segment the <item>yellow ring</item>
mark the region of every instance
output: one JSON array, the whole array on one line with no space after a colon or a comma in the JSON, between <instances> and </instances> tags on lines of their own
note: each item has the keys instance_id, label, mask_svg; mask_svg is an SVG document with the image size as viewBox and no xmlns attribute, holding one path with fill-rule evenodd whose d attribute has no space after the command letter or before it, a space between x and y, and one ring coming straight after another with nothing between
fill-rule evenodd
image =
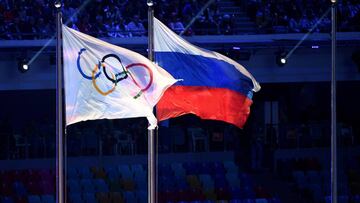
<instances>
[{"instance_id":1,"label":"yellow ring","mask_svg":"<svg viewBox=\"0 0 360 203\"><path fill-rule=\"evenodd\" d=\"M94 86L94 87L101 95L106 96L111 93L115 90L116 84L114 84L114 87L108 91L104 92L97 86L96 81L95 74L98 70L99 68L97 64L96 63L94 70L92 72L92 82ZM113 73L110 74L112 74L112 77L115 81L115 77ZM104 66L103 63L102 66Z\"/></svg>"}]
</instances>

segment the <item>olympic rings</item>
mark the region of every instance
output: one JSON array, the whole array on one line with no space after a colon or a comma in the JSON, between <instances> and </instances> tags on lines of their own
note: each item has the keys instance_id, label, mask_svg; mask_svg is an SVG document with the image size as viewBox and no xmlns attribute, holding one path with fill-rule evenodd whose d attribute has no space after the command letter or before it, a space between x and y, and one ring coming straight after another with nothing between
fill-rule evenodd
<instances>
[{"instance_id":1,"label":"olympic rings","mask_svg":"<svg viewBox=\"0 0 360 203\"><path fill-rule=\"evenodd\" d=\"M143 92L147 91L151 86L153 82L153 73L151 69L146 65L142 63L137 63L129 64L125 68L119 56L112 54L108 54L103 57L95 66L92 72L91 76L86 75L82 70L80 63L81 54L87 50L83 47L78 53L77 63L77 67L80 73L85 79L92 80L92 83L96 91L100 93L101 95L106 96L115 91L117 84L121 81L127 79L130 75L130 77L133 82L140 90L133 98L136 99L141 96ZM145 69L148 73L149 78L149 82L144 87L137 81L135 75L129 71L136 67L140 67ZM115 58L121 64L122 70L121 72L115 74L110 71L111 77L110 77L106 68L105 61L109 58ZM98 85L97 85L96 81L101 74L101 66L105 76L110 82L114 84L110 90L106 91L102 91Z\"/></svg>"}]
</instances>

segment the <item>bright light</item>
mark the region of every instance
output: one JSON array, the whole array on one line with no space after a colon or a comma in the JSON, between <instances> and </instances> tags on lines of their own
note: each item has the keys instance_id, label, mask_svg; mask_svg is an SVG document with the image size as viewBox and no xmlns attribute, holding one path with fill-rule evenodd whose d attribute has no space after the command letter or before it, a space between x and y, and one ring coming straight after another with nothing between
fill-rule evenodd
<instances>
[{"instance_id":1,"label":"bright light","mask_svg":"<svg viewBox=\"0 0 360 203\"><path fill-rule=\"evenodd\" d=\"M282 50L281 49L278 53L277 51L276 58L276 64L280 67L281 67L285 66L288 61L288 59L287 52Z\"/></svg>"},{"instance_id":2,"label":"bright light","mask_svg":"<svg viewBox=\"0 0 360 203\"><path fill-rule=\"evenodd\" d=\"M18 70L22 73L24 73L28 71L29 69L29 67L27 59L23 58L19 58L18 61Z\"/></svg>"},{"instance_id":3,"label":"bright light","mask_svg":"<svg viewBox=\"0 0 360 203\"><path fill-rule=\"evenodd\" d=\"M55 1L54 7L55 6L58 10L61 6L61 2L59 1Z\"/></svg>"},{"instance_id":4,"label":"bright light","mask_svg":"<svg viewBox=\"0 0 360 203\"><path fill-rule=\"evenodd\" d=\"M331 0L332 3L336 3L338 1L336 0Z\"/></svg>"},{"instance_id":5,"label":"bright light","mask_svg":"<svg viewBox=\"0 0 360 203\"><path fill-rule=\"evenodd\" d=\"M151 0L147 0L147 5L150 6L148 7L153 6L153 1Z\"/></svg>"},{"instance_id":6,"label":"bright light","mask_svg":"<svg viewBox=\"0 0 360 203\"><path fill-rule=\"evenodd\" d=\"M23 64L22 67L25 71L28 70L28 65L27 64Z\"/></svg>"}]
</instances>

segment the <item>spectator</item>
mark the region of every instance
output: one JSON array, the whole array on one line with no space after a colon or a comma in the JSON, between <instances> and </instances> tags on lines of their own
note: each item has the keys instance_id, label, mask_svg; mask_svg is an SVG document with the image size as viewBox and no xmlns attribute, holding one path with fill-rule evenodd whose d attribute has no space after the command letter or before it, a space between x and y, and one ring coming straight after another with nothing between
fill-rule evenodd
<instances>
[{"instance_id":1,"label":"spectator","mask_svg":"<svg viewBox=\"0 0 360 203\"><path fill-rule=\"evenodd\" d=\"M294 17L291 17L288 24L289 24L289 31L293 33L298 33L300 32L299 25L297 21Z\"/></svg>"},{"instance_id":2,"label":"spectator","mask_svg":"<svg viewBox=\"0 0 360 203\"><path fill-rule=\"evenodd\" d=\"M209 21L213 21L216 16L220 15L220 12L218 6L218 0L215 0L214 3L213 3L206 9L207 17Z\"/></svg>"},{"instance_id":3,"label":"spectator","mask_svg":"<svg viewBox=\"0 0 360 203\"><path fill-rule=\"evenodd\" d=\"M260 10L256 13L256 23L258 28L260 32L266 32L268 31L270 26L271 26L271 19L269 7L267 5L267 7Z\"/></svg>"},{"instance_id":4,"label":"spectator","mask_svg":"<svg viewBox=\"0 0 360 203\"><path fill-rule=\"evenodd\" d=\"M50 33L54 33L53 32L50 27L49 24L45 24L44 20L43 18L39 18L37 22L36 28L37 32L38 30L39 38L44 39L44 38L48 38Z\"/></svg>"},{"instance_id":5,"label":"spectator","mask_svg":"<svg viewBox=\"0 0 360 203\"><path fill-rule=\"evenodd\" d=\"M234 33L233 32L232 27L233 29L232 20L230 16L231 15L225 14L223 17L221 25L222 32L223 30L222 34L226 35L230 35Z\"/></svg>"},{"instance_id":6,"label":"spectator","mask_svg":"<svg viewBox=\"0 0 360 203\"><path fill-rule=\"evenodd\" d=\"M79 29L76 24L71 21L70 21L68 25L69 27L75 30L79 30Z\"/></svg>"},{"instance_id":7,"label":"spectator","mask_svg":"<svg viewBox=\"0 0 360 203\"><path fill-rule=\"evenodd\" d=\"M179 19L174 11L172 14L172 15L171 19L168 25L170 28L171 29L175 32L179 34L180 33L183 31L184 31L184 27L181 21L180 22L180 17Z\"/></svg>"},{"instance_id":8,"label":"spectator","mask_svg":"<svg viewBox=\"0 0 360 203\"><path fill-rule=\"evenodd\" d=\"M91 29L94 34L98 36L96 37L105 37L105 36L107 32L106 25L104 25L103 18L101 15L97 15L96 18L96 22L95 26L91 27L93 28Z\"/></svg>"},{"instance_id":9,"label":"spectator","mask_svg":"<svg viewBox=\"0 0 360 203\"><path fill-rule=\"evenodd\" d=\"M69 7L64 7L63 12L63 18L66 19L70 19L70 21L74 24L78 22L78 19L76 15L73 16L73 15L76 11L76 9L75 9L76 7L72 7L70 4Z\"/></svg>"},{"instance_id":10,"label":"spectator","mask_svg":"<svg viewBox=\"0 0 360 203\"><path fill-rule=\"evenodd\" d=\"M314 32L319 32L319 27L317 26L319 19L312 13L310 13L309 16L309 21L310 29L314 28L313 31Z\"/></svg>"},{"instance_id":11,"label":"spectator","mask_svg":"<svg viewBox=\"0 0 360 203\"><path fill-rule=\"evenodd\" d=\"M194 16L195 12L194 14L194 10L191 3L187 0L187 2L186 0L183 8L182 11L182 16L183 16L185 21L189 21L191 20L191 16Z\"/></svg>"},{"instance_id":12,"label":"spectator","mask_svg":"<svg viewBox=\"0 0 360 203\"><path fill-rule=\"evenodd\" d=\"M288 26L290 32L307 32L315 25L317 25L313 31L316 32L327 32L330 30L325 26L329 26L329 18L326 18L318 24L319 17L320 18L330 6L329 1L323 0L309 0L305 1L299 0L252 0L247 3L248 16L255 21L258 27L258 31L262 33L268 33L272 31L271 26L277 27L278 26ZM357 26L353 24L354 20L360 9L360 1L350 1L339 1L338 6L341 25L339 26L341 31L348 31L356 29Z\"/></svg>"},{"instance_id":13,"label":"spectator","mask_svg":"<svg viewBox=\"0 0 360 203\"><path fill-rule=\"evenodd\" d=\"M9 6L7 6L6 9L3 14L4 18L4 20L6 23L10 23L15 20L15 16L14 12L16 11L12 10L11 10Z\"/></svg>"},{"instance_id":14,"label":"spectator","mask_svg":"<svg viewBox=\"0 0 360 203\"><path fill-rule=\"evenodd\" d=\"M299 26L302 32L308 32L311 28L311 24L306 14L304 13L301 19L300 18Z\"/></svg>"},{"instance_id":15,"label":"spectator","mask_svg":"<svg viewBox=\"0 0 360 203\"><path fill-rule=\"evenodd\" d=\"M205 35L206 33L205 31L207 27L206 19L205 16L200 16L196 21L194 24L194 27L196 27L195 34L198 35Z\"/></svg>"},{"instance_id":16,"label":"spectator","mask_svg":"<svg viewBox=\"0 0 360 203\"><path fill-rule=\"evenodd\" d=\"M115 37L115 38L120 37L130 37L132 36L127 26L124 22L123 18L120 18L118 21L112 22L108 24L107 25L108 36Z\"/></svg>"},{"instance_id":17,"label":"spectator","mask_svg":"<svg viewBox=\"0 0 360 203\"><path fill-rule=\"evenodd\" d=\"M14 20L14 22L10 23L9 24L8 29L11 34L10 36L9 34L9 38L12 39L22 39L20 33L21 33L20 24L20 20L17 16Z\"/></svg>"},{"instance_id":18,"label":"spectator","mask_svg":"<svg viewBox=\"0 0 360 203\"><path fill-rule=\"evenodd\" d=\"M31 35L29 35L29 39L33 39L36 38L37 40L38 36L35 36L39 33L36 27L36 21L34 17L29 17L29 27Z\"/></svg>"},{"instance_id":19,"label":"spectator","mask_svg":"<svg viewBox=\"0 0 360 203\"><path fill-rule=\"evenodd\" d=\"M146 32L146 31L142 23L140 22L139 15L134 15L133 19L127 26L133 37L134 36L144 36Z\"/></svg>"},{"instance_id":20,"label":"spectator","mask_svg":"<svg viewBox=\"0 0 360 203\"><path fill-rule=\"evenodd\" d=\"M0 40L3 39L7 39L6 32L7 29L4 22L3 23L3 19L0 18Z\"/></svg>"},{"instance_id":21,"label":"spectator","mask_svg":"<svg viewBox=\"0 0 360 203\"><path fill-rule=\"evenodd\" d=\"M90 33L91 29L92 31L92 26L90 22L89 21L89 14L88 14L84 16L83 16L80 21L78 27L80 31L86 33Z\"/></svg>"}]
</instances>

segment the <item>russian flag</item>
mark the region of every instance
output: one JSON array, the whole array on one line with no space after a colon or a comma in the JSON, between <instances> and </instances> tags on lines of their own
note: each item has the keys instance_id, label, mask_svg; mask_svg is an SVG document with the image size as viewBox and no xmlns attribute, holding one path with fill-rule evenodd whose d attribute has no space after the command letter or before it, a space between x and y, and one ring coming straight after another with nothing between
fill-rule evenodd
<instances>
[{"instance_id":1,"label":"russian flag","mask_svg":"<svg viewBox=\"0 0 360 203\"><path fill-rule=\"evenodd\" d=\"M191 44L173 32L156 18L154 20L154 41L155 61L175 78L180 80L167 90L157 105L157 117L160 121L190 113L196 115L203 119L207 119L224 121L235 125L242 128L246 121L250 113L250 107L252 103L252 93L260 90L260 85L248 71L242 66L233 60L218 53L200 48Z\"/></svg>"}]
</instances>

